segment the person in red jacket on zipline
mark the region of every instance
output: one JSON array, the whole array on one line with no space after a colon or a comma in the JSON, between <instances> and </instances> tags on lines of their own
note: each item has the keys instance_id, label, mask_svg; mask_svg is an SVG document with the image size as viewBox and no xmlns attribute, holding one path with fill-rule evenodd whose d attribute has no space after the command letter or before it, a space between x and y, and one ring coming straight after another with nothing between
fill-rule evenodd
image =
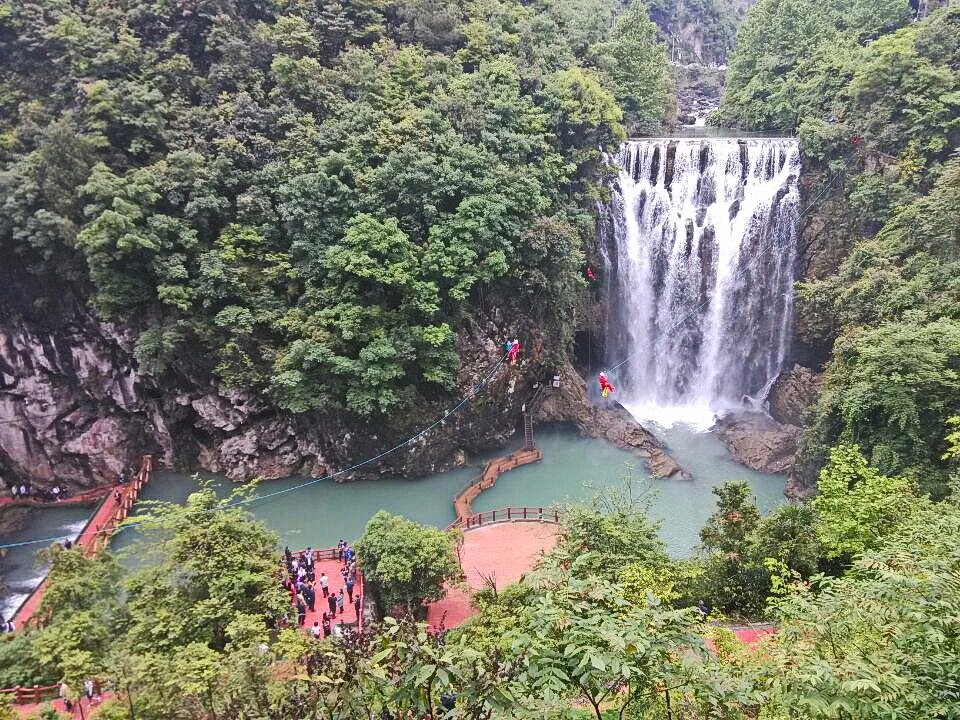
<instances>
[{"instance_id":1,"label":"person in red jacket on zipline","mask_svg":"<svg viewBox=\"0 0 960 720\"><path fill-rule=\"evenodd\" d=\"M615 387L611 385L607 379L605 372L601 371L598 378L601 391L601 395L604 399L611 393L615 392Z\"/></svg>"}]
</instances>

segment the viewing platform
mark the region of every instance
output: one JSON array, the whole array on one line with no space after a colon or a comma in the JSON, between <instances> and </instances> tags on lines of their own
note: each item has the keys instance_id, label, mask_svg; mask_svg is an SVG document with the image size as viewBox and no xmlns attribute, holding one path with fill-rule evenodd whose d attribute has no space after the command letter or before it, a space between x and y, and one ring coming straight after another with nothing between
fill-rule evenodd
<instances>
[{"instance_id":1,"label":"viewing platform","mask_svg":"<svg viewBox=\"0 0 960 720\"><path fill-rule=\"evenodd\" d=\"M493 487L502 473L541 460L543 456L542 452L536 447L526 447L507 456L490 460L486 465L482 474L459 493L454 500L454 507L457 518L448 528L461 527L467 529L483 520L472 513L472 502L484 491Z\"/></svg>"}]
</instances>

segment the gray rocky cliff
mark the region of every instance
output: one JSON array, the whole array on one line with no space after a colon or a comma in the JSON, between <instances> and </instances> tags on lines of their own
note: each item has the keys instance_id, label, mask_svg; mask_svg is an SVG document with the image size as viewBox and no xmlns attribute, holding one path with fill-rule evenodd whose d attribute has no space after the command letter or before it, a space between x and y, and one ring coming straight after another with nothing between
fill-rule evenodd
<instances>
[{"instance_id":1,"label":"gray rocky cliff","mask_svg":"<svg viewBox=\"0 0 960 720\"><path fill-rule=\"evenodd\" d=\"M100 322L78 306L41 320L4 305L0 309L0 477L5 491L14 480L47 490L54 485L81 488L114 481L119 472L136 464L143 453L154 454L157 466L187 471L208 470L241 482L256 476L270 479L297 474L323 476L395 446L439 417L443 422L382 460L336 478L342 480L386 474L416 475L444 470L465 463L468 454L505 444L519 429L520 409L532 393L530 377L542 376L537 335L528 330L529 343L518 366L502 366L483 389L476 387L503 355L501 338L518 331L496 314L475 322L457 338L462 362L455 396L426 401L399 417L366 419L343 413L294 414L281 412L256 394L218 386L210 376L183 367L158 379L139 373L132 353L133 337L112 325ZM444 413L466 394L472 397L460 410L444 419Z\"/></svg>"},{"instance_id":2,"label":"gray rocky cliff","mask_svg":"<svg viewBox=\"0 0 960 720\"><path fill-rule=\"evenodd\" d=\"M611 398L598 402L590 402L584 379L568 364L559 369L560 389L547 386L535 409L535 419L540 422L569 422L575 424L585 436L604 439L622 448L634 449L645 462L651 473L660 477L683 477L682 468L667 452L661 443L623 408Z\"/></svg>"},{"instance_id":3,"label":"gray rocky cliff","mask_svg":"<svg viewBox=\"0 0 960 720\"><path fill-rule=\"evenodd\" d=\"M155 404L143 396L143 388L120 333L112 326L98 323L78 312L54 329L29 322L10 307L3 307L0 316L0 471L6 488L13 481L30 483L41 489L58 484L82 488L113 479L121 471L136 464L141 453L171 453L171 437Z\"/></svg>"},{"instance_id":4,"label":"gray rocky cliff","mask_svg":"<svg viewBox=\"0 0 960 720\"><path fill-rule=\"evenodd\" d=\"M729 414L719 419L713 430L725 444L733 457L739 462L757 471L788 474L787 493L796 496L795 462L802 440L803 428L808 421L810 410L820 392L822 377L803 366L795 365L781 373L773 385L767 398L768 412L748 411Z\"/></svg>"}]
</instances>

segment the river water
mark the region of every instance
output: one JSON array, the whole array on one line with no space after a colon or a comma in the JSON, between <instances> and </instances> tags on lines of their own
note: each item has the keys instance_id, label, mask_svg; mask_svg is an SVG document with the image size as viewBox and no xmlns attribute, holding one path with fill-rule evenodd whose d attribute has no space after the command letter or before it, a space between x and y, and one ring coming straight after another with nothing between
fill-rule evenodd
<instances>
[{"instance_id":1,"label":"river water","mask_svg":"<svg viewBox=\"0 0 960 720\"><path fill-rule=\"evenodd\" d=\"M535 440L544 453L543 461L504 474L494 488L482 494L474 504L475 512L513 505L546 506L566 500L586 500L604 488L621 488L649 501L649 514L662 523L661 532L672 556L688 556L697 545L697 533L715 507L711 486L737 478L749 482L763 511L769 511L782 501L783 477L753 472L735 463L717 438L682 426L655 429L677 459L691 474L687 480L650 480L641 461L633 452L617 448L603 441L587 439L566 425L538 426ZM248 506L252 514L280 534L281 543L292 548L334 546L339 538L353 540L361 535L367 519L380 508L441 528L454 520L452 500L458 491L479 474L485 460L502 451L473 458L469 467L416 479L390 478L349 483L325 481ZM29 529L3 538L4 543L56 536L75 536L90 513L90 508L50 507L33 514ZM10 589L2 604L2 615L12 611L44 574L34 563L35 546L13 549L2 562L3 578ZM192 476L158 471L141 498L182 502L198 485ZM291 478L263 484L263 494L302 484L307 478ZM134 528L117 535L114 548L126 548L138 537ZM225 495L232 484L216 478L216 485Z\"/></svg>"}]
</instances>

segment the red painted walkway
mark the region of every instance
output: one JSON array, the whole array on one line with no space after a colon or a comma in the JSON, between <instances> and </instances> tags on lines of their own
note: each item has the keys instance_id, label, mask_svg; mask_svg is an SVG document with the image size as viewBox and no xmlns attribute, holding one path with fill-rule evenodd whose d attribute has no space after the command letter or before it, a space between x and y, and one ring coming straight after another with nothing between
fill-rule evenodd
<instances>
[{"instance_id":1,"label":"red painted walkway","mask_svg":"<svg viewBox=\"0 0 960 720\"><path fill-rule=\"evenodd\" d=\"M551 523L527 522L505 522L473 529L464 533L464 544L460 551L461 563L468 589L449 587L446 597L428 607L427 621L431 627L453 628L462 623L475 612L470 605L470 595L487 584L487 579L492 580L499 589L516 582L526 573L532 569L540 557L555 547L559 526Z\"/></svg>"},{"instance_id":2,"label":"red painted walkway","mask_svg":"<svg viewBox=\"0 0 960 720\"><path fill-rule=\"evenodd\" d=\"M140 472L130 481L121 486L113 486L114 493L104 499L77 538L76 545L88 551L94 551L115 528L119 517L121 522L126 515L139 493L140 488L149 481L152 471L152 457L144 456ZM46 578L17 610L13 620L16 628L22 628L24 624L33 618L40 605L47 583Z\"/></svg>"},{"instance_id":3,"label":"red painted walkway","mask_svg":"<svg viewBox=\"0 0 960 720\"><path fill-rule=\"evenodd\" d=\"M347 595L345 583L340 571L343 565L340 561L333 560L316 560L314 565L316 597L315 608L313 612L308 609L305 622L302 628L306 633L318 621L322 626L322 612L329 612L328 601L322 594L319 581L321 574L326 573L329 580L329 592L336 595L342 588L344 592L344 610L342 614L337 614L331 623L331 627L343 622L349 624L358 624L358 618L353 604ZM354 599L363 593L363 575L359 573L354 588ZM295 599L291 596L291 603L295 605ZM363 603L361 603L361 614L363 611Z\"/></svg>"}]
</instances>

